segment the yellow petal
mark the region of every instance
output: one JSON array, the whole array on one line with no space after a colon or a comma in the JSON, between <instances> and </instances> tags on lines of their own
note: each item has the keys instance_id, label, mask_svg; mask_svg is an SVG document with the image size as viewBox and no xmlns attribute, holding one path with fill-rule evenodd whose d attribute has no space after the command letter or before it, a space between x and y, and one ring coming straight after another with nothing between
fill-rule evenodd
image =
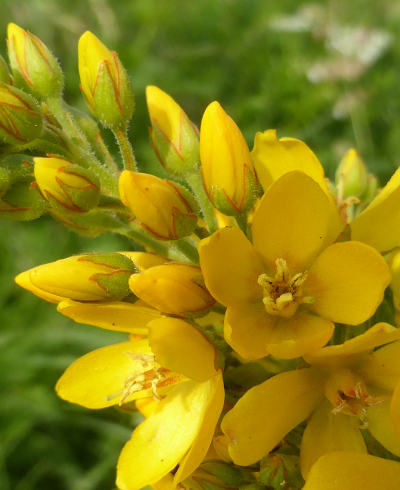
<instances>
[{"instance_id":1,"label":"yellow petal","mask_svg":"<svg viewBox=\"0 0 400 490\"><path fill-rule=\"evenodd\" d=\"M372 246L380 251L388 251L400 245L400 169L397 170L386 185L368 207L358 216L354 220L351 224L352 239L364 242Z\"/></svg>"},{"instance_id":2,"label":"yellow petal","mask_svg":"<svg viewBox=\"0 0 400 490\"><path fill-rule=\"evenodd\" d=\"M120 254L124 255L130 259L131 259L140 272L152 267L166 263L168 261L166 258L153 253L136 251L121 251Z\"/></svg>"},{"instance_id":3,"label":"yellow petal","mask_svg":"<svg viewBox=\"0 0 400 490\"><path fill-rule=\"evenodd\" d=\"M303 312L299 312L289 319L280 318L276 323L274 328L268 341L267 349L271 355L281 359L293 359L315 350L325 345L329 340L333 333L334 327L333 323L320 317Z\"/></svg>"},{"instance_id":4,"label":"yellow petal","mask_svg":"<svg viewBox=\"0 0 400 490\"><path fill-rule=\"evenodd\" d=\"M224 404L224 385L221 371L210 381L214 384L215 390L214 394L204 415L202 426L200 427L199 432L191 448L180 464L179 468L174 477L174 483L177 484L189 476L201 463L204 459L210 446L215 430L218 421Z\"/></svg>"},{"instance_id":5,"label":"yellow petal","mask_svg":"<svg viewBox=\"0 0 400 490\"><path fill-rule=\"evenodd\" d=\"M400 444L399 440L396 436L390 412L390 400L386 400L376 405L369 407L367 413L368 429L376 440L389 451L399 457L400 455ZM400 427L400 420L397 425Z\"/></svg>"},{"instance_id":6,"label":"yellow petal","mask_svg":"<svg viewBox=\"0 0 400 490\"><path fill-rule=\"evenodd\" d=\"M316 182L305 174L296 171L286 174L273 184L264 195L254 215L253 222L253 243L266 260L269 266L273 269L276 258L282 258L287 261L289 268L298 272L306 269L324 245L330 232L330 204L327 197Z\"/></svg>"},{"instance_id":7,"label":"yellow petal","mask_svg":"<svg viewBox=\"0 0 400 490\"><path fill-rule=\"evenodd\" d=\"M160 405L161 401L156 399L153 396L149 398L142 398L135 401L135 404L138 411L146 418L147 418L158 410Z\"/></svg>"},{"instance_id":8,"label":"yellow petal","mask_svg":"<svg viewBox=\"0 0 400 490\"><path fill-rule=\"evenodd\" d=\"M202 383L188 381L173 388L169 394L161 403L160 409L135 429L130 440L124 447L120 455L117 470L117 487L122 490L138 490L147 485L151 485L162 478L173 469L182 459L190 448L198 434L210 403L215 393L215 384L211 379Z\"/></svg>"},{"instance_id":9,"label":"yellow petal","mask_svg":"<svg viewBox=\"0 0 400 490\"><path fill-rule=\"evenodd\" d=\"M322 316L335 322L357 325L365 321L372 316L383 299L384 291L390 281L390 271L385 261L375 249L359 242L341 242L332 245L323 251L310 268L306 284L304 288L306 294L315 298L315 302L312 306L313 310Z\"/></svg>"},{"instance_id":10,"label":"yellow petal","mask_svg":"<svg viewBox=\"0 0 400 490\"><path fill-rule=\"evenodd\" d=\"M247 465L255 463L272 450L287 433L308 417L322 397L322 390L321 381L317 373L312 369L302 369L281 373L271 378L259 385L250 389L225 416L221 424L222 430L230 440L229 452L234 462L240 465Z\"/></svg>"},{"instance_id":11,"label":"yellow petal","mask_svg":"<svg viewBox=\"0 0 400 490\"><path fill-rule=\"evenodd\" d=\"M305 355L305 360L312 365L332 363L349 364L362 354L372 350L376 347L391 342L400 338L400 330L386 323L382 322L374 325L364 333L342 343L344 344L328 346L321 349L309 355ZM398 344L396 351L400 356L400 342L395 343L378 350L371 355L368 361L364 363L362 370L363 376L366 372L372 374L381 362L385 362L386 356L386 352L388 352L387 359L392 359L392 354L388 351L393 345ZM386 376L386 371L382 371L382 375L377 371L377 378ZM399 374L400 376L400 361L399 364Z\"/></svg>"},{"instance_id":12,"label":"yellow petal","mask_svg":"<svg viewBox=\"0 0 400 490\"><path fill-rule=\"evenodd\" d=\"M251 300L262 297L262 290L257 281L258 277L265 269L260 258L252 245L238 228L228 227L216 232L209 237L201 241L199 247L200 263L206 285L213 296L224 305L230 305L238 302Z\"/></svg>"},{"instance_id":13,"label":"yellow petal","mask_svg":"<svg viewBox=\"0 0 400 490\"><path fill-rule=\"evenodd\" d=\"M258 359L269 355L268 344L273 329L278 319L267 314L261 301L258 303L243 303L228 307L225 315L224 330L225 339L229 345L245 359Z\"/></svg>"},{"instance_id":14,"label":"yellow petal","mask_svg":"<svg viewBox=\"0 0 400 490\"><path fill-rule=\"evenodd\" d=\"M306 478L313 464L323 455L335 451L346 450L348 451L366 453L366 446L359 429L359 422L358 418L343 414L337 413L332 413L332 405L325 400L314 412L308 423L302 439L301 450L301 469L303 477Z\"/></svg>"},{"instance_id":15,"label":"yellow petal","mask_svg":"<svg viewBox=\"0 0 400 490\"><path fill-rule=\"evenodd\" d=\"M57 310L64 315L79 323L87 324L110 330L140 334L148 334L147 324L151 321L161 317L161 313L153 308L123 302L101 303L82 303L71 300L65 300L59 303Z\"/></svg>"},{"instance_id":16,"label":"yellow petal","mask_svg":"<svg viewBox=\"0 0 400 490\"><path fill-rule=\"evenodd\" d=\"M389 391L393 391L399 382L400 376L400 341L397 341L383 347L371 353L361 367L361 374L367 383ZM381 344L386 343L400 338L400 329L392 327L393 331L387 335L392 337ZM367 333L373 329L370 329Z\"/></svg>"},{"instance_id":17,"label":"yellow petal","mask_svg":"<svg viewBox=\"0 0 400 490\"><path fill-rule=\"evenodd\" d=\"M128 379L143 371L143 365L139 359L133 357L132 354L152 354L147 340L142 339L136 341L126 342L104 347L91 352L83 356L70 365L58 381L56 387L57 394L63 399L93 409L98 409L118 404L122 401L127 402L139 397L148 397L152 395L152 390L149 382L142 390L134 392L124 399L124 392ZM171 378L166 381L167 386L176 381L181 381L183 377L175 378ZM163 394L161 382L158 386L158 393Z\"/></svg>"},{"instance_id":18,"label":"yellow petal","mask_svg":"<svg viewBox=\"0 0 400 490\"><path fill-rule=\"evenodd\" d=\"M153 267L138 274L131 275L129 282L129 286L135 295L151 306L165 313L181 316L190 316L203 314L214 305L215 300L204 286L204 282L200 268L189 264L169 263Z\"/></svg>"},{"instance_id":19,"label":"yellow petal","mask_svg":"<svg viewBox=\"0 0 400 490\"><path fill-rule=\"evenodd\" d=\"M182 109L171 96L166 93L156 86L146 86L146 99L149 113L152 124L157 125L167 139L180 149L181 143L180 139L181 119L185 115Z\"/></svg>"},{"instance_id":20,"label":"yellow petal","mask_svg":"<svg viewBox=\"0 0 400 490\"><path fill-rule=\"evenodd\" d=\"M184 375L197 381L205 381L216 374L215 364L217 353L215 346L204 336L204 334L193 325L180 319L174 318L163 318L152 321L149 325L149 342L157 362L168 369Z\"/></svg>"},{"instance_id":21,"label":"yellow petal","mask_svg":"<svg viewBox=\"0 0 400 490\"><path fill-rule=\"evenodd\" d=\"M391 419L398 442L400 442L400 382L398 382L394 391L393 394L390 406L390 413Z\"/></svg>"},{"instance_id":22,"label":"yellow petal","mask_svg":"<svg viewBox=\"0 0 400 490\"><path fill-rule=\"evenodd\" d=\"M15 277L15 282L21 287L29 291L34 294L40 298L52 303L56 304L65 299L65 297L54 294L46 291L39 288L32 282L31 277L31 270L22 272Z\"/></svg>"},{"instance_id":23,"label":"yellow petal","mask_svg":"<svg viewBox=\"0 0 400 490\"><path fill-rule=\"evenodd\" d=\"M328 193L323 167L316 156L308 146L303 142L297 139L291 138L277 138L276 130L267 130L262 133L257 131L252 152L252 157L258 177L265 191L267 190L269 186L283 175L289 172L297 170L305 173L318 183L324 192Z\"/></svg>"},{"instance_id":24,"label":"yellow petal","mask_svg":"<svg viewBox=\"0 0 400 490\"><path fill-rule=\"evenodd\" d=\"M312 468L303 490L398 490L400 483L400 463L373 456L366 454L347 452L342 451L330 453L321 457Z\"/></svg>"}]
</instances>

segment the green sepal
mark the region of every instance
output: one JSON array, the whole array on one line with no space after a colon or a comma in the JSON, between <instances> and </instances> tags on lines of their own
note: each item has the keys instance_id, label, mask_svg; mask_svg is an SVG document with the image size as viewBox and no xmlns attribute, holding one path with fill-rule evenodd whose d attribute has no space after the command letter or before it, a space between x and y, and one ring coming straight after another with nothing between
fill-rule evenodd
<instances>
[{"instance_id":1,"label":"green sepal","mask_svg":"<svg viewBox=\"0 0 400 490\"><path fill-rule=\"evenodd\" d=\"M261 460L259 481L264 485L275 490L294 488L302 488L304 484L304 481L301 475L299 456L290 454L285 454L278 452L272 452Z\"/></svg>"},{"instance_id":2,"label":"green sepal","mask_svg":"<svg viewBox=\"0 0 400 490\"><path fill-rule=\"evenodd\" d=\"M119 92L117 93L117 88L105 62L100 65L97 76L95 89L93 95L93 105L89 105L93 111L95 116L100 120L103 125L114 130L125 128L128 122L132 117L134 109L134 95L129 78L124 68L117 57L118 68L120 77Z\"/></svg>"},{"instance_id":3,"label":"green sepal","mask_svg":"<svg viewBox=\"0 0 400 490\"><path fill-rule=\"evenodd\" d=\"M250 169L246 168L244 180L245 180L245 193L244 197L240 203L235 203L229 198L224 190L220 187L214 186L209 189L209 196L211 201L215 208L219 210L222 213L229 216L237 216L240 214L250 211L253 207L259 195L259 185L256 177Z\"/></svg>"},{"instance_id":4,"label":"green sepal","mask_svg":"<svg viewBox=\"0 0 400 490\"><path fill-rule=\"evenodd\" d=\"M159 128L154 122L150 131L150 137L153 148L162 166L171 174L180 178L184 178L189 173L197 172L200 166L199 140L198 131L190 120L183 114L181 118L180 137L180 148L176 148L166 137L164 133Z\"/></svg>"},{"instance_id":5,"label":"green sepal","mask_svg":"<svg viewBox=\"0 0 400 490\"><path fill-rule=\"evenodd\" d=\"M20 182L11 186L11 188L0 198L0 218L17 221L29 221L39 218L47 209L47 203L43 198L34 182Z\"/></svg>"},{"instance_id":6,"label":"green sepal","mask_svg":"<svg viewBox=\"0 0 400 490\"><path fill-rule=\"evenodd\" d=\"M0 54L0 82L4 82L5 83L10 84L11 80L11 75L9 71L9 68L6 62L2 56Z\"/></svg>"},{"instance_id":7,"label":"green sepal","mask_svg":"<svg viewBox=\"0 0 400 490\"><path fill-rule=\"evenodd\" d=\"M129 287L129 279L132 274L137 272L137 269L134 263L127 257L118 253L105 253L101 254L92 254L87 256L85 260L94 262L94 264L105 265L110 268L110 272L94 274L91 279L98 283L103 290L106 291L108 299L117 300L121 300L131 294Z\"/></svg>"}]
</instances>

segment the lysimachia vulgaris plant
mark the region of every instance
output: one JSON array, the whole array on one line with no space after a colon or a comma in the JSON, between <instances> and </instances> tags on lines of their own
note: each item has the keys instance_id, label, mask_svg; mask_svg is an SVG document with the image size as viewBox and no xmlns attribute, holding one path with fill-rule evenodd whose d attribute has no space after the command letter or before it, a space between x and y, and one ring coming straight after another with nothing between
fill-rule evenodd
<instances>
[{"instance_id":1,"label":"lysimachia vulgaris plant","mask_svg":"<svg viewBox=\"0 0 400 490\"><path fill-rule=\"evenodd\" d=\"M169 176L165 179L139 171L126 129L134 113L134 97L130 79L117 54L111 51L91 32L83 33L78 46L80 85L91 116L67 105L63 98L63 73L56 59L39 38L12 23L8 28L9 65L0 59L0 213L4 219L27 221L48 213L75 232L94 237L109 231L132 239L132 250L78 255L41 265L17 275L17 284L56 306L59 312L79 323L126 333L126 341L89 352L69 366L56 385L57 394L64 400L95 410L113 406L129 412L140 411L144 421L136 427L118 458L116 484L120 490L157 489L220 489L391 490L400 489L400 331L397 326L400 309L400 168L381 190L355 149L349 149L339 164L334 182L329 182L315 153L301 140L277 137L275 129L257 133L251 152L239 128L216 100L205 109L199 130L173 98L154 85L146 88L152 148ZM121 151L121 164L111 153L103 140L101 125L114 134Z\"/></svg>"}]
</instances>

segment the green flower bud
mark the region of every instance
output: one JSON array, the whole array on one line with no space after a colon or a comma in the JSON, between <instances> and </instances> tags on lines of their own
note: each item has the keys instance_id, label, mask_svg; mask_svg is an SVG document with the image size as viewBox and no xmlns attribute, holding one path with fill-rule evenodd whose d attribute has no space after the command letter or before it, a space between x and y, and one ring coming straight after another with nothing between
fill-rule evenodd
<instances>
[{"instance_id":1,"label":"green flower bud","mask_svg":"<svg viewBox=\"0 0 400 490\"><path fill-rule=\"evenodd\" d=\"M0 137L7 143L14 145L18 145L25 144L39 137L42 131L43 122L42 121L42 111L35 99L21 90L1 82L0 87Z\"/></svg>"},{"instance_id":2,"label":"green flower bud","mask_svg":"<svg viewBox=\"0 0 400 490\"><path fill-rule=\"evenodd\" d=\"M66 211L82 213L96 207L99 201L100 193L100 184L98 179L91 171L60 157L52 157L48 158L34 158L35 165L34 170L36 181L44 198L50 203L51 207L57 209L62 212Z\"/></svg>"},{"instance_id":3,"label":"green flower bud","mask_svg":"<svg viewBox=\"0 0 400 490\"><path fill-rule=\"evenodd\" d=\"M0 199L0 218L18 221L28 221L36 219L42 215L47 210L47 203L42 197L35 183L21 182L12 186Z\"/></svg>"},{"instance_id":4,"label":"green flower bud","mask_svg":"<svg viewBox=\"0 0 400 490\"><path fill-rule=\"evenodd\" d=\"M8 51L10 63L16 85L30 92L39 98L58 97L61 95L63 84L63 74L58 62L54 56L43 42L31 33L12 23L8 24Z\"/></svg>"},{"instance_id":5,"label":"green flower bud","mask_svg":"<svg viewBox=\"0 0 400 490\"><path fill-rule=\"evenodd\" d=\"M343 198L353 197L361 198L367 189L368 181L368 174L364 163L355 149L349 149L340 162L336 172L335 179L337 187L338 186Z\"/></svg>"}]
</instances>

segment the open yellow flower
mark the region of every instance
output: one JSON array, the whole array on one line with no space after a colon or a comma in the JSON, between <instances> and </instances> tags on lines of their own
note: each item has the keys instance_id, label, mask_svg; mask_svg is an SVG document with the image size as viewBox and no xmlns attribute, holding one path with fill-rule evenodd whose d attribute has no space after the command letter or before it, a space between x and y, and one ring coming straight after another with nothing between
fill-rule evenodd
<instances>
[{"instance_id":1,"label":"open yellow flower","mask_svg":"<svg viewBox=\"0 0 400 490\"><path fill-rule=\"evenodd\" d=\"M383 258L373 248L358 242L342 242L331 244L341 231L339 220L331 220L332 213L337 212L332 203L316 182L304 173L295 171L285 174L272 185L265 194L254 214L252 226L253 245L238 228L225 227L204 240L199 245L200 263L207 288L218 301L227 307L225 318L225 340L243 357L249 359L261 358L269 354L282 358L294 358L323 346L331 336L335 322L357 325L365 321L373 314L383 298L383 293L390 280L389 270Z\"/></svg>"},{"instance_id":2,"label":"open yellow flower","mask_svg":"<svg viewBox=\"0 0 400 490\"><path fill-rule=\"evenodd\" d=\"M303 490L393 490L397 490L400 486L400 463L393 461L366 454L362 454L345 451L336 451L328 454L320 458L311 469L309 476Z\"/></svg>"},{"instance_id":3,"label":"open yellow flower","mask_svg":"<svg viewBox=\"0 0 400 490\"><path fill-rule=\"evenodd\" d=\"M56 388L58 395L65 400L94 409L102 408L118 404L122 405L137 399L152 396L159 399L165 396L148 417L133 433L132 438L123 448L118 465L117 486L122 489L136 490L158 481L179 464L179 468L174 477L176 483L184 479L195 470L202 461L210 445L215 428L223 406L224 392L221 370L216 368L217 353L215 348L197 328L182 320L174 318L159 318L148 323L149 334L148 339L140 339L104 347L85 355L73 363L65 372L58 382Z\"/></svg>"},{"instance_id":4,"label":"open yellow flower","mask_svg":"<svg viewBox=\"0 0 400 490\"><path fill-rule=\"evenodd\" d=\"M220 427L229 439L229 452L234 462L243 465L255 463L276 446L288 432L311 415L303 436L300 453L302 474L305 478L313 464L324 454L340 450L366 453L366 446L359 429L368 429L381 444L395 455L400 457L400 330L381 322L363 334L342 344L322 348L305 358L312 367L281 373L250 389L224 418ZM373 349L384 344L389 344L374 351Z\"/></svg>"}]
</instances>

